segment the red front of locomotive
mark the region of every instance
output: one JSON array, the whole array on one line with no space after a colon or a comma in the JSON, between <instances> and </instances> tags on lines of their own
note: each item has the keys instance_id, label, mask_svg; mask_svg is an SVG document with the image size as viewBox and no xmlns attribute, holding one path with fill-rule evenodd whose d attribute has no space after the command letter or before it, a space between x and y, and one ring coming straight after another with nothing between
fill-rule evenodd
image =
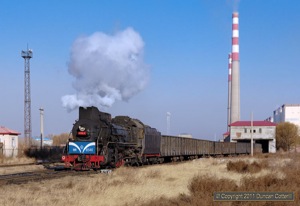
<instances>
[{"instance_id":1,"label":"red front of locomotive","mask_svg":"<svg viewBox=\"0 0 300 206\"><path fill-rule=\"evenodd\" d=\"M88 170L93 169L95 170L100 169L103 163L104 161L105 163L105 157L100 155L92 155L76 154L70 154L62 156L62 160L64 163L64 167L76 170Z\"/></svg>"}]
</instances>

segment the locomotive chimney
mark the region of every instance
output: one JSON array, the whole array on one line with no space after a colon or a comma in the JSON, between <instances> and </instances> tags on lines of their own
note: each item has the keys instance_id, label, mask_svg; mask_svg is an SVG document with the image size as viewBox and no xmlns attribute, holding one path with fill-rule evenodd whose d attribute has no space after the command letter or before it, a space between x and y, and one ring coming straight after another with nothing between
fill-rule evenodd
<instances>
[{"instance_id":1,"label":"locomotive chimney","mask_svg":"<svg viewBox=\"0 0 300 206\"><path fill-rule=\"evenodd\" d=\"M231 98L230 117L230 123L232 123L240 120L240 72L239 51L239 14L235 11L232 16L232 22L233 20L232 29L232 68L231 73L232 71L231 78Z\"/></svg>"},{"instance_id":2,"label":"locomotive chimney","mask_svg":"<svg viewBox=\"0 0 300 206\"><path fill-rule=\"evenodd\" d=\"M92 106L90 107L79 107L79 119L87 119L95 121L102 121L111 122L111 115L108 113L102 112L96 107Z\"/></svg>"}]
</instances>

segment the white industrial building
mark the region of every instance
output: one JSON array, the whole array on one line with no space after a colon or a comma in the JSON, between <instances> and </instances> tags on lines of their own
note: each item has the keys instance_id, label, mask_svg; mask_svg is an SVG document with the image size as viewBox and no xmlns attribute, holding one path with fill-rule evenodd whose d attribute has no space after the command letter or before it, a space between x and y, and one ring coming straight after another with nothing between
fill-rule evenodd
<instances>
[{"instance_id":1,"label":"white industrial building","mask_svg":"<svg viewBox=\"0 0 300 206\"><path fill-rule=\"evenodd\" d=\"M43 139L43 146L52 146L53 144L53 140L49 138L45 137ZM35 145L40 146L41 142L41 137L35 137L34 139L34 143L33 144Z\"/></svg>"},{"instance_id":2,"label":"white industrial building","mask_svg":"<svg viewBox=\"0 0 300 206\"><path fill-rule=\"evenodd\" d=\"M284 122L288 122L292 123L296 125L300 128L300 104L285 104L283 105L274 111L273 112L273 119L272 117L268 119L270 121L276 123Z\"/></svg>"},{"instance_id":3,"label":"white industrial building","mask_svg":"<svg viewBox=\"0 0 300 206\"><path fill-rule=\"evenodd\" d=\"M16 131L9 129L5 127L1 126L0 129L0 155L3 155L7 157L16 157L18 154L18 135L20 135L20 133Z\"/></svg>"},{"instance_id":4,"label":"white industrial building","mask_svg":"<svg viewBox=\"0 0 300 206\"><path fill-rule=\"evenodd\" d=\"M250 142L252 137L254 141L254 142L262 144L262 148L263 152L271 153L275 153L276 151L276 124L268 121L253 121L251 124L251 121L238 121L229 125L230 127L230 135L229 137L231 142Z\"/></svg>"}]
</instances>

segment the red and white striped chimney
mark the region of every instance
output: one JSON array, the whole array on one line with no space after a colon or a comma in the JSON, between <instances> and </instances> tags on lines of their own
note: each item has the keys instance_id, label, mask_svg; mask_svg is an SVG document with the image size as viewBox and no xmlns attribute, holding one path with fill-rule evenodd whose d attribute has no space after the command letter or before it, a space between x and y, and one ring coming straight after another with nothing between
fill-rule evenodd
<instances>
[{"instance_id":1,"label":"red and white striped chimney","mask_svg":"<svg viewBox=\"0 0 300 206\"><path fill-rule=\"evenodd\" d=\"M227 131L229 131L229 126L228 126L231 122L230 123L231 119L230 117L231 113L231 77L232 61L232 55L230 52L228 55L228 100L227 117Z\"/></svg>"},{"instance_id":2,"label":"red and white striped chimney","mask_svg":"<svg viewBox=\"0 0 300 206\"><path fill-rule=\"evenodd\" d=\"M239 20L238 13L234 12L236 13L233 13L232 18L233 22L232 27L232 61L239 61Z\"/></svg>"},{"instance_id":3,"label":"red and white striped chimney","mask_svg":"<svg viewBox=\"0 0 300 206\"><path fill-rule=\"evenodd\" d=\"M240 120L240 72L239 51L239 17L238 13L234 12L232 16L232 56L231 77L231 100L230 105L231 103L230 110L230 123L232 123Z\"/></svg>"},{"instance_id":4,"label":"red and white striped chimney","mask_svg":"<svg viewBox=\"0 0 300 206\"><path fill-rule=\"evenodd\" d=\"M232 55L230 52L228 55L228 82L231 82L231 76L232 62Z\"/></svg>"}]
</instances>

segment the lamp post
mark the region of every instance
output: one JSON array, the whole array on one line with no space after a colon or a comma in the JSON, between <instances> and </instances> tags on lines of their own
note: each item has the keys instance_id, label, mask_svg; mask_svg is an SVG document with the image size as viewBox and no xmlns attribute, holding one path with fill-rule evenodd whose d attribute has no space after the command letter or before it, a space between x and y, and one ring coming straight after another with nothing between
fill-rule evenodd
<instances>
[{"instance_id":1,"label":"lamp post","mask_svg":"<svg viewBox=\"0 0 300 206\"><path fill-rule=\"evenodd\" d=\"M253 156L253 111L251 114L251 156Z\"/></svg>"},{"instance_id":2,"label":"lamp post","mask_svg":"<svg viewBox=\"0 0 300 206\"><path fill-rule=\"evenodd\" d=\"M43 125L43 120L44 110L42 107L38 110L40 110L40 133L41 131L40 136L41 140L40 147L42 151L43 148L43 135L44 131L42 130L44 130Z\"/></svg>"}]
</instances>

